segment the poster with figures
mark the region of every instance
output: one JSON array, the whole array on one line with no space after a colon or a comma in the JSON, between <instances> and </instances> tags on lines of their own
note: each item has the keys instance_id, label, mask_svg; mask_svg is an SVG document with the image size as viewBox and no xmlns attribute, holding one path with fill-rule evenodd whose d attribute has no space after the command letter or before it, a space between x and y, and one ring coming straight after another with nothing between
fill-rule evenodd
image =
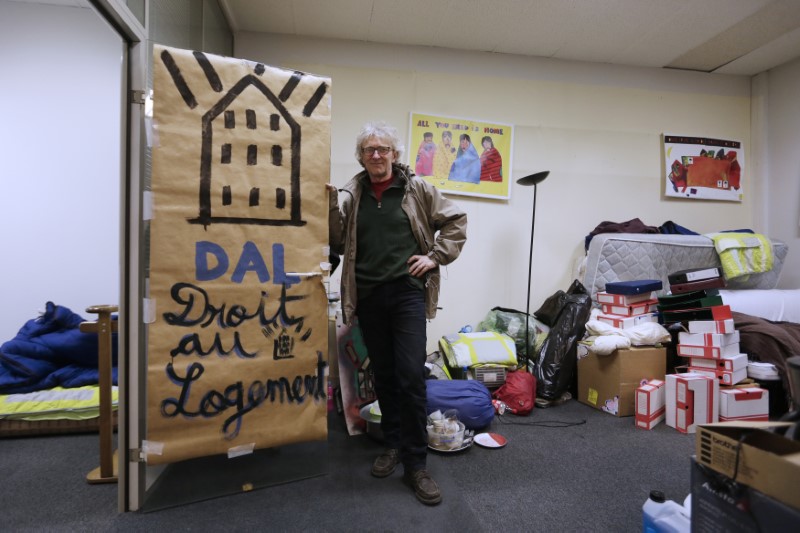
<instances>
[{"instance_id":1,"label":"poster with figures","mask_svg":"<svg viewBox=\"0 0 800 533\"><path fill-rule=\"evenodd\" d=\"M147 427L144 448L147 464L162 464L223 453L231 457L258 449L327 439L327 297L324 283L327 275L328 206L325 185L330 176L330 79L242 60L155 45L153 58L152 213L150 236L147 344Z\"/></svg>"},{"instance_id":2,"label":"poster with figures","mask_svg":"<svg viewBox=\"0 0 800 533\"><path fill-rule=\"evenodd\" d=\"M512 165L513 125L412 112L410 116L408 155L408 164L415 173L444 192L463 195L500 199L510 199L510 177Z\"/></svg>"},{"instance_id":3,"label":"poster with figures","mask_svg":"<svg viewBox=\"0 0 800 533\"><path fill-rule=\"evenodd\" d=\"M743 197L742 183L744 163L742 143L738 141L701 137L663 134L665 170L665 196L694 199L742 201Z\"/></svg>"},{"instance_id":4,"label":"poster with figures","mask_svg":"<svg viewBox=\"0 0 800 533\"><path fill-rule=\"evenodd\" d=\"M377 399L374 384L374 378L369 357L358 322L357 317L351 327L341 323L341 319L337 320L337 332L338 358L342 407L349 434L354 435L363 433L366 428L366 421L361 415L361 408Z\"/></svg>"}]
</instances>

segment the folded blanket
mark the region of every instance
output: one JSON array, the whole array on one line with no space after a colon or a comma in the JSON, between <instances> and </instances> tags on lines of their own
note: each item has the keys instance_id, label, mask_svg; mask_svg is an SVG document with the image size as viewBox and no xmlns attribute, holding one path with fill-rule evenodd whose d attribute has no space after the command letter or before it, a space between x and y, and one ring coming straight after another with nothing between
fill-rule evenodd
<instances>
[{"instance_id":1,"label":"folded blanket","mask_svg":"<svg viewBox=\"0 0 800 533\"><path fill-rule=\"evenodd\" d=\"M487 364L516 365L517 361L515 344L512 338L505 334L487 331L488 332L462 333L444 336L439 343L443 353L451 367L457 368L470 367L481 364Z\"/></svg>"},{"instance_id":2,"label":"folded blanket","mask_svg":"<svg viewBox=\"0 0 800 533\"><path fill-rule=\"evenodd\" d=\"M778 370L783 384L787 402L791 405L792 399L790 395L791 387L789 380L786 360L794 355L800 354L800 324L786 321L771 321L761 318L734 311L732 314L736 330L740 332L740 352L748 354L748 359L773 364Z\"/></svg>"},{"instance_id":3,"label":"folded blanket","mask_svg":"<svg viewBox=\"0 0 800 533\"><path fill-rule=\"evenodd\" d=\"M713 241L722 266L724 277L728 280L745 276L755 273L767 272L772 270L774 261L771 241L763 235L752 233L717 233L705 234Z\"/></svg>"}]
</instances>

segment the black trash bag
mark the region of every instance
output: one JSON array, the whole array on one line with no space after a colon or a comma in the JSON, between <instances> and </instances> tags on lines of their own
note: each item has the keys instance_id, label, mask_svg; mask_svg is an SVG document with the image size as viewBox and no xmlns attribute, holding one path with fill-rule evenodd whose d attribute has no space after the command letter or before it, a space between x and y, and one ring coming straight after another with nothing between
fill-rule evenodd
<instances>
[{"instance_id":1,"label":"black trash bag","mask_svg":"<svg viewBox=\"0 0 800 533\"><path fill-rule=\"evenodd\" d=\"M566 302L568 296L574 294L588 294L585 288L578 280L574 280L567 291L559 290L547 298L540 308L533 313L534 317L549 327L553 327L557 321L558 317Z\"/></svg>"},{"instance_id":2,"label":"black trash bag","mask_svg":"<svg viewBox=\"0 0 800 533\"><path fill-rule=\"evenodd\" d=\"M566 293L556 298L561 304L547 311L555 316L555 320L546 339L537 353L533 373L537 380L537 397L552 401L558 400L571 384L577 361L577 342L585 335L585 325L589 318L593 302L581 283L576 279ZM551 296L548 301L555 297Z\"/></svg>"}]
</instances>

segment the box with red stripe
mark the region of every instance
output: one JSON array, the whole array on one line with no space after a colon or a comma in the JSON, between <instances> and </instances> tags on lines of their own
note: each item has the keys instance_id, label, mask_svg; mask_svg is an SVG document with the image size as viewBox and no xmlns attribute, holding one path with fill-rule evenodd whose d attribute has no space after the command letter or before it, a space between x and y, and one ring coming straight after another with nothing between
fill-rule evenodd
<instances>
[{"instance_id":1,"label":"box with red stripe","mask_svg":"<svg viewBox=\"0 0 800 533\"><path fill-rule=\"evenodd\" d=\"M758 421L769 421L769 391L756 387L738 387L734 388L721 389L719 397L719 421L741 420Z\"/></svg>"},{"instance_id":2,"label":"box with red stripe","mask_svg":"<svg viewBox=\"0 0 800 533\"><path fill-rule=\"evenodd\" d=\"M690 333L710 333L729 334L735 332L734 320L732 319L718 320L691 320L687 322L688 329Z\"/></svg>"},{"instance_id":3,"label":"box with red stripe","mask_svg":"<svg viewBox=\"0 0 800 533\"><path fill-rule=\"evenodd\" d=\"M665 419L665 382L662 380L651 380L636 389L635 404L636 402L635 424L637 428L650 430Z\"/></svg>"},{"instance_id":4,"label":"box with red stripe","mask_svg":"<svg viewBox=\"0 0 800 533\"><path fill-rule=\"evenodd\" d=\"M685 344L677 344L677 354L683 357L717 359L728 357L732 357L740 354L740 346L738 342L723 346L701 346Z\"/></svg>"},{"instance_id":5,"label":"box with red stripe","mask_svg":"<svg viewBox=\"0 0 800 533\"><path fill-rule=\"evenodd\" d=\"M695 372L686 372L688 373L666 375L665 384L666 389L665 400L665 421L667 425L683 433L695 433L698 424L714 423L718 421L718 405L719 383L717 379Z\"/></svg>"},{"instance_id":6,"label":"box with red stripe","mask_svg":"<svg viewBox=\"0 0 800 533\"><path fill-rule=\"evenodd\" d=\"M690 333L681 331L678 335L678 341L680 344L710 346L725 346L740 342L740 338L739 331L734 331L731 333Z\"/></svg>"}]
</instances>

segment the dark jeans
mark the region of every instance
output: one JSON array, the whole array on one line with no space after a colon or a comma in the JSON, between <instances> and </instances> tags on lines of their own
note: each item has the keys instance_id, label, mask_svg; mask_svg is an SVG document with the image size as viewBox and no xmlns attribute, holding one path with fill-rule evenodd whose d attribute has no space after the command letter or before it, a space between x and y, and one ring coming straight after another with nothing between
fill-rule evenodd
<instances>
[{"instance_id":1,"label":"dark jeans","mask_svg":"<svg viewBox=\"0 0 800 533\"><path fill-rule=\"evenodd\" d=\"M358 301L356 312L375 378L375 387L381 411L381 428L387 447L399 449L401 461L407 471L425 468L427 451L425 362L426 358L426 326L424 292L404 278L382 285L366 298Z\"/></svg>"}]
</instances>

